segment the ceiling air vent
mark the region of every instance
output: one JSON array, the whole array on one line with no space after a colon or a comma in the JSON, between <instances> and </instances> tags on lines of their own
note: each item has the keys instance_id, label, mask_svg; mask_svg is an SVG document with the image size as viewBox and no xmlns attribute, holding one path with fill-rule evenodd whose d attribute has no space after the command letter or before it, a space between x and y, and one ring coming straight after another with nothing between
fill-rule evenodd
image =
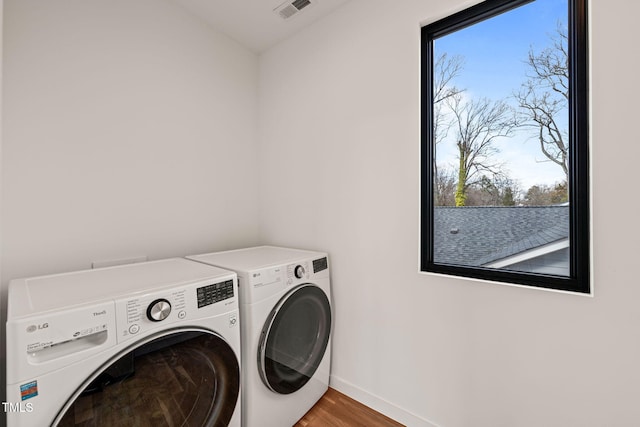
<instances>
[{"instance_id":1,"label":"ceiling air vent","mask_svg":"<svg viewBox=\"0 0 640 427\"><path fill-rule=\"evenodd\" d=\"M290 1L290 0L283 3L273 10L283 19L288 19L296 15L305 8L313 4L312 0L296 0Z\"/></svg>"}]
</instances>

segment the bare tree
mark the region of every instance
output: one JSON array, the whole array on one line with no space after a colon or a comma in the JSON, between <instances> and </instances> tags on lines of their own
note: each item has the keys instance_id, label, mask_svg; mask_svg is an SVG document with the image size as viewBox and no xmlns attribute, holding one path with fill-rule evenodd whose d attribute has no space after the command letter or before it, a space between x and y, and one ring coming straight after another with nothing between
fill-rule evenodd
<instances>
[{"instance_id":1,"label":"bare tree","mask_svg":"<svg viewBox=\"0 0 640 427\"><path fill-rule=\"evenodd\" d=\"M453 125L456 129L459 166L458 167L458 178L455 199L456 206L465 206L468 187L477 182L486 174L494 176L503 174L501 163L496 163L494 155L499 151L495 144L496 138L510 136L517 125L516 117L511 107L504 100L492 101L485 98L464 100L461 92L446 99L446 103L454 117Z\"/></svg>"},{"instance_id":2,"label":"bare tree","mask_svg":"<svg viewBox=\"0 0 640 427\"><path fill-rule=\"evenodd\" d=\"M515 206L519 201L520 186L518 182L512 179L506 175L496 175L492 179L484 174L478 181L472 185L468 186L467 193L467 197L465 203L466 206Z\"/></svg>"},{"instance_id":3,"label":"bare tree","mask_svg":"<svg viewBox=\"0 0 640 427\"><path fill-rule=\"evenodd\" d=\"M553 186L547 185L535 185L529 188L526 193L523 200L523 205L534 206L551 205L565 203L568 201L568 193L567 182L563 181L555 184Z\"/></svg>"},{"instance_id":4,"label":"bare tree","mask_svg":"<svg viewBox=\"0 0 640 427\"><path fill-rule=\"evenodd\" d=\"M464 58L460 55L449 56L447 52L443 52L436 60L434 66L434 86L433 90L434 94L433 99L434 104L441 102L449 97L461 92L462 90L456 88L452 83L453 79L462 71L464 64Z\"/></svg>"},{"instance_id":5,"label":"bare tree","mask_svg":"<svg viewBox=\"0 0 640 427\"><path fill-rule=\"evenodd\" d=\"M455 171L444 167L438 167L434 176L434 202L435 206L455 206L456 175Z\"/></svg>"},{"instance_id":6,"label":"bare tree","mask_svg":"<svg viewBox=\"0 0 640 427\"><path fill-rule=\"evenodd\" d=\"M444 107L444 101L463 92L453 84L453 80L462 70L464 62L464 58L459 55L450 56L445 51L435 60L433 72L434 73L433 84L433 140L435 146L446 137L451 126L451 122L447 117L447 113ZM442 173L438 170L438 166L434 161L434 181L435 201L436 205L447 205L443 191L446 191L443 186L450 184L447 172Z\"/></svg>"},{"instance_id":7,"label":"bare tree","mask_svg":"<svg viewBox=\"0 0 640 427\"><path fill-rule=\"evenodd\" d=\"M463 91L452 84L453 79L462 71L464 60L462 56L458 55L450 56L444 51L436 60L434 65L433 92L433 104L434 108L433 123L433 130L435 145L446 137L450 124L446 122L446 113L443 108L443 102L449 98L457 95Z\"/></svg>"},{"instance_id":8,"label":"bare tree","mask_svg":"<svg viewBox=\"0 0 640 427\"><path fill-rule=\"evenodd\" d=\"M531 49L528 55L527 64L530 70L527 75L527 79L515 97L521 108L524 125L532 128L539 143L542 152L547 159L561 167L567 179L568 175L568 131L565 124L568 108L568 90L569 74L567 48L568 37L565 26L558 24L556 34L551 37L552 44L537 54Z\"/></svg>"}]
</instances>

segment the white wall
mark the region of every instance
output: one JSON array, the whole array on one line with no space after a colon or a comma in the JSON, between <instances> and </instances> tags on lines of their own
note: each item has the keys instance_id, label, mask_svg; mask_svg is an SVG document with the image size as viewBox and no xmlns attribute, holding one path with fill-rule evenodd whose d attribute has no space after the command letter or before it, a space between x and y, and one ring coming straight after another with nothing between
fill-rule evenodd
<instances>
[{"instance_id":1,"label":"white wall","mask_svg":"<svg viewBox=\"0 0 640 427\"><path fill-rule=\"evenodd\" d=\"M91 261L142 255L157 258L256 242L257 236L255 153L257 109L257 56L214 31L170 2L161 0L90 2L82 0L46 1L9 0L5 2L5 102L3 158L4 281L19 276L90 267Z\"/></svg>"},{"instance_id":2,"label":"white wall","mask_svg":"<svg viewBox=\"0 0 640 427\"><path fill-rule=\"evenodd\" d=\"M8 0L4 2L4 113L2 173L2 291L5 295L7 281L17 277L89 268L92 261L110 260L142 255L154 259L255 244L258 238L256 175L257 56L209 27L167 0L114 0L104 1L68 0Z\"/></svg>"},{"instance_id":3,"label":"white wall","mask_svg":"<svg viewBox=\"0 0 640 427\"><path fill-rule=\"evenodd\" d=\"M467 6L472 2L406 0L400 3L381 0L353 0L310 28L267 52L260 59L260 124L261 226L262 240L278 244L327 250L331 255L336 324L333 351L333 385L410 425L473 426L630 426L640 419L638 400L640 345L640 288L635 267L640 230L637 226L638 196L624 188L634 181L640 150L636 134L638 87L636 80L639 3L625 0L592 3L591 12L593 218L594 298L418 274L419 114L419 23L428 23Z\"/></svg>"}]
</instances>

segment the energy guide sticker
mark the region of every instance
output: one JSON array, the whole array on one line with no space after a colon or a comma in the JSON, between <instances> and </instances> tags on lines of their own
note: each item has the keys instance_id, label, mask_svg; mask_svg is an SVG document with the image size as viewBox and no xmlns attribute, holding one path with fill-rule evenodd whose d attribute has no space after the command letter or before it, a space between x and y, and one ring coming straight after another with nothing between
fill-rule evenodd
<instances>
[{"instance_id":1,"label":"energy guide sticker","mask_svg":"<svg viewBox=\"0 0 640 427\"><path fill-rule=\"evenodd\" d=\"M23 401L34 397L38 395L38 388L37 381L33 381L22 385L20 385L21 400Z\"/></svg>"}]
</instances>

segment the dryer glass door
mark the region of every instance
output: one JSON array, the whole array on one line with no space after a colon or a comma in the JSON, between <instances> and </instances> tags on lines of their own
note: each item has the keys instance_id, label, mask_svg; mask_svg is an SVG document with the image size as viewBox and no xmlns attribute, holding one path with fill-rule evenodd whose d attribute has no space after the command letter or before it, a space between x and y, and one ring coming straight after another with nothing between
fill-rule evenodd
<instances>
[{"instance_id":1,"label":"dryer glass door","mask_svg":"<svg viewBox=\"0 0 640 427\"><path fill-rule=\"evenodd\" d=\"M208 331L182 330L153 337L111 360L106 368L97 373L82 386L60 413L53 425L66 426L212 426L228 426L238 400L240 385L240 372L238 360L231 347L219 336Z\"/></svg>"},{"instance_id":2,"label":"dryer glass door","mask_svg":"<svg viewBox=\"0 0 640 427\"><path fill-rule=\"evenodd\" d=\"M331 308L327 296L318 286L305 284L294 289L283 297L271 312L262 330L258 352L258 368L262 379L266 386L276 393L285 394L293 393L305 385L317 370L324 356L329 340L331 325Z\"/></svg>"}]
</instances>

